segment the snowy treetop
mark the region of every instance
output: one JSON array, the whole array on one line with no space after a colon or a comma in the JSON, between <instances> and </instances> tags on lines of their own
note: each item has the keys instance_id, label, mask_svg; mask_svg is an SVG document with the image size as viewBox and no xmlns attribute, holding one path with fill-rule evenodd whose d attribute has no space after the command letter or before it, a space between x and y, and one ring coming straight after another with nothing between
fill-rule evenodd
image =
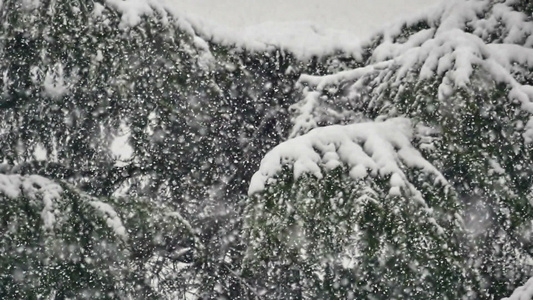
<instances>
[{"instance_id":1,"label":"snowy treetop","mask_svg":"<svg viewBox=\"0 0 533 300\"><path fill-rule=\"evenodd\" d=\"M160 0L105 0L105 5L117 10L121 15L120 29L125 29L136 26L141 22L143 16L158 16L164 24L175 20L175 25L188 34L212 41L219 44L235 46L239 49L245 49L249 51L260 51L280 49L287 50L302 59L307 59L313 56L321 56L341 52L353 55L360 58L361 44L356 36L346 31L321 28L310 22L286 22L269 22L240 29L225 27L186 13L180 10L178 6L171 4L172 1ZM94 16L100 16L105 9L103 5L95 3Z\"/></svg>"},{"instance_id":2,"label":"snowy treetop","mask_svg":"<svg viewBox=\"0 0 533 300\"><path fill-rule=\"evenodd\" d=\"M414 47L420 47L417 53L423 54L419 60L428 61L421 74L430 75L437 70L435 59L443 57L442 51L452 48L455 54L446 57L442 63L444 65L458 54L466 52L476 56L482 55L486 52L478 46L475 41L469 40L472 34L482 40L489 39L502 22L505 28L498 43L505 44L533 45L533 27L524 14L514 11L511 7L518 1L512 0L494 5L487 14L486 9L491 5L489 0L457 0L444 3L433 10L404 21L396 23L377 33L383 39L380 45L374 51L373 58L376 62L399 56L411 65L422 63L412 61L416 53L408 50ZM262 51L272 49L286 49L304 60L313 56L322 56L340 52L354 56L358 60L362 59L365 45L373 41L362 42L354 35L345 31L321 28L310 22L293 23L271 22L238 30L221 26L182 11L168 0L105 0L103 5L95 2L94 15L99 17L108 5L121 14L120 28L125 29L138 25L144 16L158 16L166 24L172 19L179 28L189 34L211 40L216 43L231 45L251 51ZM403 28L422 22L426 23L430 28L414 34L406 41L398 40ZM463 70L457 71L457 82L465 82L464 74L469 72L461 62L457 62L457 66ZM39 1L25 1L23 4L33 9L39 8ZM429 56L430 44L437 44L441 50ZM459 31L468 35L452 36ZM516 51L513 51L512 57L517 58ZM453 36L451 40L446 37ZM486 15L490 17L478 17Z\"/></svg>"},{"instance_id":3,"label":"snowy treetop","mask_svg":"<svg viewBox=\"0 0 533 300\"><path fill-rule=\"evenodd\" d=\"M390 176L390 195L401 195L401 190L405 190L414 195L416 199L423 202L422 198L409 181L404 171L405 167L420 169L425 173L433 175L437 183L447 184L446 180L436 168L423 158L421 154L411 143L413 132L412 123L406 118L394 118L381 122L370 122L347 125L335 125L317 128L304 135L289 140L279 145L266 154L261 163L260 169L253 175L249 189L249 195L262 191L281 171L284 166L292 167L295 180L304 174L310 174L319 179L323 177L323 171L329 171L341 166L349 168L349 176L355 180L359 180L369 176Z\"/></svg>"},{"instance_id":4,"label":"snowy treetop","mask_svg":"<svg viewBox=\"0 0 533 300\"><path fill-rule=\"evenodd\" d=\"M517 1L508 1L490 6L489 1L449 1L424 18L406 21L389 28L380 34L381 40L372 53L370 66L384 71L391 71L383 67L385 63L393 65L393 82L398 84L411 70L418 70L420 80L428 79L436 75L443 76L449 80L443 79L443 85L466 86L476 66L481 67L492 75L495 80L509 84L514 88L510 95L523 103L527 111L531 112L533 109L528 98L533 96L532 86L521 85L511 72L513 65L519 64L533 68L533 27L533 22L524 14L513 10L512 5ZM357 69L338 74L321 77L303 76L301 82L308 83L321 89L328 85L337 84L342 79L347 80L360 78L369 71ZM402 28L415 25L411 23L419 23L425 28L407 37L401 37ZM495 32L500 31L502 23L504 30L496 40L490 40ZM490 12L484 11L490 7Z\"/></svg>"},{"instance_id":5,"label":"snowy treetop","mask_svg":"<svg viewBox=\"0 0 533 300\"><path fill-rule=\"evenodd\" d=\"M238 48L250 51L261 51L277 49L284 50L293 54L300 59L305 60L315 56L321 57L334 54L339 52L362 59L361 53L362 51L360 40L353 34L346 31L322 28L310 22L268 22L238 30L212 25L198 19L189 18L193 27L198 28L197 32L201 35L217 43L224 45L234 45Z\"/></svg>"},{"instance_id":6,"label":"snowy treetop","mask_svg":"<svg viewBox=\"0 0 533 300\"><path fill-rule=\"evenodd\" d=\"M505 85L508 89L509 102L519 103L523 111L529 114L533 113L533 89L528 80L533 69L533 20L524 13L515 10L518 1L509 0L502 3L494 3L490 1L464 0L445 2L430 13L399 23L384 30L372 41L365 66L325 76L301 75L299 82L300 86L308 88L304 92L305 97L293 107L297 115L295 119L324 118L324 102L317 96L309 97L309 91L316 91L322 94L336 94L341 88L343 97L356 101L362 97L372 106L377 101L382 101L385 94L392 98L401 93L407 83L422 84L429 81L437 83L438 88L437 99L442 102L450 98L459 89L468 87L475 76L489 86L496 83ZM531 120L526 127L523 135L526 143L533 141L533 124ZM303 125L296 123L296 128Z\"/></svg>"},{"instance_id":7,"label":"snowy treetop","mask_svg":"<svg viewBox=\"0 0 533 300\"><path fill-rule=\"evenodd\" d=\"M16 199L24 197L30 200L42 201L42 210L40 214L43 224L43 230L53 230L62 213L60 209L64 191L62 187L57 183L42 176L36 175L0 174L0 197L6 197L10 199ZM125 240L127 239L127 233L119 216L112 206L108 204L85 195L81 195L88 205L94 208L101 216L109 227L116 235Z\"/></svg>"}]
</instances>

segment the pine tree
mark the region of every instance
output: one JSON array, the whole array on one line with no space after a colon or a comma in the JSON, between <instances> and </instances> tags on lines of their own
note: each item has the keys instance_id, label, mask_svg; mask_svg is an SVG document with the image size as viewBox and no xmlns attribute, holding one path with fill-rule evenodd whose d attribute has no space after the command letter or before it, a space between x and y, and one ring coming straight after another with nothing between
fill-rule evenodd
<instances>
[{"instance_id":1,"label":"pine tree","mask_svg":"<svg viewBox=\"0 0 533 300\"><path fill-rule=\"evenodd\" d=\"M410 143L411 129L406 119L392 119L385 122L323 127L281 144L270 152L263 160L260 169L253 177L250 191L252 195L247 214L246 230L247 241L250 245L248 263L251 276L257 276L257 285L265 284L267 299L308 299L332 298L339 299L405 299L458 298L471 292L472 286L467 271L462 264L468 248L463 246L467 238L460 215L461 203L444 178Z\"/></svg>"},{"instance_id":2,"label":"pine tree","mask_svg":"<svg viewBox=\"0 0 533 300\"><path fill-rule=\"evenodd\" d=\"M524 263L531 260L531 241L529 236L533 211L530 204L531 173L525 166L531 163L531 131L530 127L531 99L531 53L533 28L529 3L518 1L451 1L425 17L411 20L385 30L367 45L362 67L325 76L301 76L299 84L302 88L302 101L292 106L294 127L291 136L304 135L314 128L332 124L346 124L371 120L385 120L400 116L410 118L417 128L413 142L428 161L440 171L450 184L461 208L457 212L465 221L469 251L467 256L461 258L466 269L472 269L470 276L474 286L475 297L479 299L500 298L510 294L512 290L530 276L532 270Z\"/></svg>"},{"instance_id":3,"label":"pine tree","mask_svg":"<svg viewBox=\"0 0 533 300\"><path fill-rule=\"evenodd\" d=\"M3 226L2 249L24 249L0 260L10 271L3 276L2 298L66 297L151 298L185 297L242 299L255 298L428 298L433 297L491 299L507 296L530 277L532 209L531 196L531 90L533 31L530 1L450 1L433 12L382 31L353 56L338 52L304 60L289 51L270 46L257 50L222 42L176 16L155 2L139 2L139 13L120 0L28 1L0 1L0 155L2 180L29 182L50 179L56 188L57 224L68 224L47 229L42 214L46 209L39 187L24 187L14 197L1 192ZM339 135L330 131L358 133L363 123L366 129L390 125L390 133L404 139L403 148L379 133L391 157L395 172L359 168L340 154L341 141L332 141L333 150L312 142ZM268 171L257 192L247 198L248 184L262 157L278 159L275 172ZM315 168L306 170L297 157L273 156L279 148L296 147L294 140L314 144L304 152ZM126 132L130 156L119 158L110 146L121 133ZM358 137L350 144L375 161L374 151ZM129 233L126 241L108 224L112 214ZM405 148L429 168L419 168L401 154ZM90 264L80 261L78 255L83 247ZM27 274L32 281L22 284L20 274ZM95 247L105 242L107 249Z\"/></svg>"},{"instance_id":4,"label":"pine tree","mask_svg":"<svg viewBox=\"0 0 533 300\"><path fill-rule=\"evenodd\" d=\"M9 172L24 175L37 174L72 185L83 193L102 199L111 199L120 194L125 203L138 203L134 199L149 199L156 205L164 203L179 213L190 225L197 239L175 237L172 241L175 248L194 249L191 265L174 282L189 282L183 291L193 291L206 297L219 294L234 298L238 296L243 285L234 273L239 267L244 246L240 240L241 213L249 179L255 166L267 150L283 139L289 127L287 108L297 98L294 83L302 69L319 74L323 65L316 61L302 62L289 53L273 48L256 52L206 41L191 28L156 4L147 5L141 15L116 1L5 1L1 6L2 28L0 46L2 96L0 100L0 160L9 164ZM131 156L121 160L111 149L112 143L121 132L128 132L127 147L131 148ZM139 219L132 227L141 226L144 221ZM44 153L45 158L37 158L36 152ZM143 208L131 207L132 213Z\"/></svg>"},{"instance_id":5,"label":"pine tree","mask_svg":"<svg viewBox=\"0 0 533 300\"><path fill-rule=\"evenodd\" d=\"M39 299L43 298L66 299L72 298L87 299L122 299L130 297L141 297L145 299L161 299L170 291L180 291L176 281L169 281L170 272L185 265L180 261L187 252L182 249L168 249L176 246L171 241L177 236L195 239L185 222L167 207L155 205L146 199L131 200L94 198L64 183L57 183L37 175L0 175L0 215L2 219L0 247L3 253L0 263L2 269L0 295L1 299Z\"/></svg>"}]
</instances>

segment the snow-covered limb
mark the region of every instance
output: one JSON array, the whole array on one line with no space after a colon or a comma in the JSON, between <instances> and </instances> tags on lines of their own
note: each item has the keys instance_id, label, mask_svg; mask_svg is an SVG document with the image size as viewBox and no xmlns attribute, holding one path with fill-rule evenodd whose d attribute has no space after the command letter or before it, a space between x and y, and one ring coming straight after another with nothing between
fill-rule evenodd
<instances>
[{"instance_id":1,"label":"snow-covered limb","mask_svg":"<svg viewBox=\"0 0 533 300\"><path fill-rule=\"evenodd\" d=\"M403 22L382 31L375 41L375 46L369 46L372 50L365 66L331 75L321 76L301 75L299 84L324 93L341 86L347 98L360 103L359 96L364 95L369 106L378 101L394 100L383 98L387 91L393 96L401 93L407 83L415 84L431 80L437 80L439 86L437 95L438 101L445 102L458 88L466 88L471 82L473 76L484 76L485 81L504 84L509 90L508 95L509 101L519 103L523 111L533 114L533 87L525 80L533 69L533 22L525 13L516 11L514 7L517 1L510 0L500 3L489 1L461 0L444 3L431 13ZM320 112L315 112L320 103L315 105L304 98L301 102L307 102L305 114L320 118ZM525 131L524 136L526 141L531 140L530 131Z\"/></svg>"},{"instance_id":2,"label":"snow-covered limb","mask_svg":"<svg viewBox=\"0 0 533 300\"><path fill-rule=\"evenodd\" d=\"M261 51L281 49L292 53L301 59L308 59L314 56L330 55L340 51L354 56L361 59L361 43L357 37L349 32L318 27L310 22L291 23L266 23L242 29L225 28L219 25L183 12L172 1L162 0L106 0L105 4L119 11L122 16L120 28L125 29L138 25L141 21L143 16L152 16L156 14L161 17L162 21L168 23L170 16L175 20L175 24L183 31L193 36L197 35L221 45L232 45L248 51ZM102 5L96 5L96 14L101 13Z\"/></svg>"},{"instance_id":3,"label":"snow-covered limb","mask_svg":"<svg viewBox=\"0 0 533 300\"><path fill-rule=\"evenodd\" d=\"M533 299L533 278L530 278L524 285L519 287L514 290L511 296L501 299L504 300L529 300Z\"/></svg>"},{"instance_id":4,"label":"snow-covered limb","mask_svg":"<svg viewBox=\"0 0 533 300\"><path fill-rule=\"evenodd\" d=\"M316 87L317 90L323 90L326 86L337 85L345 81L355 81L363 77L371 75L379 72L379 70L382 70L390 66L394 61L384 61L363 67L352 70L343 71L335 74L323 76L315 76L304 74L301 75L299 82L299 84L304 83Z\"/></svg>"},{"instance_id":5,"label":"snow-covered limb","mask_svg":"<svg viewBox=\"0 0 533 300\"><path fill-rule=\"evenodd\" d=\"M114 233L125 241L127 241L128 237L126 229L123 224L119 216L115 210L112 206L104 202L95 200L96 201L90 201L88 204L95 208L98 212L102 214L106 221L106 223L112 230L113 228Z\"/></svg>"},{"instance_id":6,"label":"snow-covered limb","mask_svg":"<svg viewBox=\"0 0 533 300\"><path fill-rule=\"evenodd\" d=\"M29 175L25 176L14 174L8 175L0 174L0 197L4 196L10 199L16 199L22 197L26 197L31 200L39 200L43 202L43 207L40 214L43 224L43 230L55 230L54 226L63 213L59 207L64 200L63 189L58 183L38 175ZM114 232L118 236L127 241L127 233L118 214L110 204L99 201L86 195L82 195L82 199L86 200L88 204L94 208L105 219L106 223Z\"/></svg>"},{"instance_id":7,"label":"snow-covered limb","mask_svg":"<svg viewBox=\"0 0 533 300\"><path fill-rule=\"evenodd\" d=\"M21 193L21 189L20 188L22 184L21 179L22 179L20 175L8 175L0 174L0 194L4 194L3 195L8 197L14 199L19 197Z\"/></svg>"},{"instance_id":8,"label":"snow-covered limb","mask_svg":"<svg viewBox=\"0 0 533 300\"><path fill-rule=\"evenodd\" d=\"M409 182L404 171L404 166L421 169L426 173L434 175L436 181L442 184L447 184L446 180L438 170L422 157L419 151L412 146L411 141L413 135L412 124L407 118L396 118L381 122L371 122L348 125L334 125L315 129L306 134L287 141L279 145L264 156L260 168L253 176L249 188L249 195L263 191L266 185L282 171L283 166L292 166L295 180L304 174L310 174L319 179L323 177L323 170L328 171L343 166L348 168L350 177L357 180L370 176L390 176L390 195L397 195L405 188L414 194L417 201L425 202L419 194Z\"/></svg>"},{"instance_id":9,"label":"snow-covered limb","mask_svg":"<svg viewBox=\"0 0 533 300\"><path fill-rule=\"evenodd\" d=\"M436 258L436 253L445 253L455 246L451 237L459 237L463 222L461 216L455 212L459 208L453 202L458 200L448 190L449 185L444 177L411 143L416 134L410 120L405 118L393 118L389 120L320 127L280 144L265 155L259 170L252 178L249 190L250 198L246 213L247 244L250 250L247 258L252 266L258 261L271 261L274 254L277 263L310 265L315 277L304 281L313 282L318 277L320 283L327 282L326 276L329 266L336 265L349 273L350 280L360 280L371 286L380 286L381 276L365 278L366 274L385 268L390 271L392 263L408 262L410 268L406 268L417 283L404 285L409 287L440 277L439 270L435 261L446 261ZM414 298L429 299L442 297L414 297L413 289L408 297L397 296L403 291L391 291L392 298L410 299ZM355 288L349 288L359 294L352 299L367 299L363 292ZM309 176L301 181L286 179L287 172L296 179L305 174ZM380 261L366 270L365 266L372 258ZM289 259L290 263L284 262L286 253L296 253ZM279 283L268 276L260 281ZM430 259L419 259L414 256L425 256L432 252ZM461 264L450 259L445 262L457 266ZM431 293L420 288L416 293ZM460 274L460 267L453 270ZM409 258L398 258L408 254ZM283 251L288 248L295 252Z\"/></svg>"},{"instance_id":10,"label":"snow-covered limb","mask_svg":"<svg viewBox=\"0 0 533 300\"><path fill-rule=\"evenodd\" d=\"M43 208L40 214L43 222L43 228L46 230L53 229L56 219L55 212L56 214L55 204L61 197L63 190L58 184L41 176L35 175L24 176L18 175L8 175L0 174L0 196L5 196L12 199L15 199L23 196L33 200L42 200L43 204Z\"/></svg>"},{"instance_id":11,"label":"snow-covered limb","mask_svg":"<svg viewBox=\"0 0 533 300\"><path fill-rule=\"evenodd\" d=\"M314 111L319 105L320 98L320 93L315 91L309 91L308 89L304 89L303 93L304 97L303 100L295 104L290 107L291 111L295 113L295 117L291 120L294 125L291 132L290 137L295 137L303 133L309 132L312 128L313 129L317 127L317 121L314 115Z\"/></svg>"}]
</instances>

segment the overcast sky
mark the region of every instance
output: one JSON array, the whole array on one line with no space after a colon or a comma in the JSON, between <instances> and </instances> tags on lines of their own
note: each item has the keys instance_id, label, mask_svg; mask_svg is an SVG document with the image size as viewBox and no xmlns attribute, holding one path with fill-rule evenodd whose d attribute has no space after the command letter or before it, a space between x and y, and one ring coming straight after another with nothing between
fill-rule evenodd
<instances>
[{"instance_id":1,"label":"overcast sky","mask_svg":"<svg viewBox=\"0 0 533 300\"><path fill-rule=\"evenodd\" d=\"M212 22L228 26L240 28L271 21L310 21L327 28L347 30L362 38L379 29L382 25L425 9L441 1L442 0L165 0L173 3L181 11L204 18Z\"/></svg>"}]
</instances>

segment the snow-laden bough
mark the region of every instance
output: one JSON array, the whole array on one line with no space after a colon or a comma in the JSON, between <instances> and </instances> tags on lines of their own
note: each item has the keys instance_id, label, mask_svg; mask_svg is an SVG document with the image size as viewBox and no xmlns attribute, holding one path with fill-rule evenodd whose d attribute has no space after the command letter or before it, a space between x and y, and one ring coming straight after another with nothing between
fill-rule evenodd
<instances>
[{"instance_id":1,"label":"snow-laden bough","mask_svg":"<svg viewBox=\"0 0 533 300\"><path fill-rule=\"evenodd\" d=\"M323 173L342 166L349 170L349 176L354 180L361 180L368 176L389 177L389 195L400 195L402 189L406 190L418 201L425 203L422 196L409 181L404 171L405 167L419 169L425 173L432 174L438 184L447 185L446 179L431 163L424 159L422 155L411 143L413 135L413 127L410 120L403 118L395 118L380 122L370 122L347 125L333 125L313 129L308 133L280 144L267 153L261 162L260 168L252 177L248 191L249 195L263 191L266 187L276 176L280 174L284 166L291 167L296 180L305 173L320 179L325 175Z\"/></svg>"}]
</instances>

